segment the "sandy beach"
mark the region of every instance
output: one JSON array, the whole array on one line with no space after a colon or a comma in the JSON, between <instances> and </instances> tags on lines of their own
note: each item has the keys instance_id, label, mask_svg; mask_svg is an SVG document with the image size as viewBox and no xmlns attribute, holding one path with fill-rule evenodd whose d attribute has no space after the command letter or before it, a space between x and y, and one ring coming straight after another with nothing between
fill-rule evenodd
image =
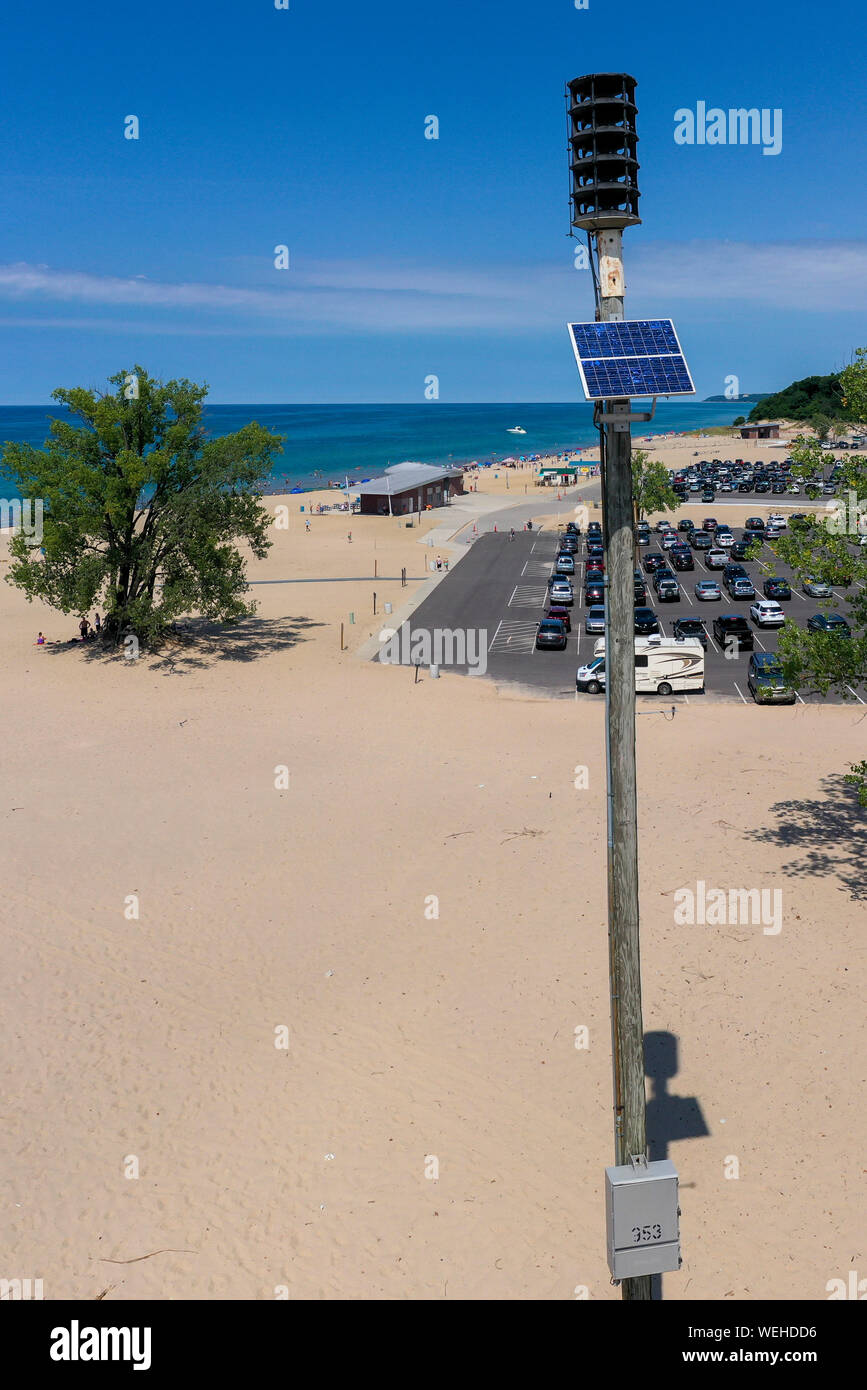
<instances>
[{"instance_id":1,"label":"sandy beach","mask_svg":"<svg viewBox=\"0 0 867 1390\"><path fill-rule=\"evenodd\" d=\"M420 522L308 511L334 492L268 498L274 549L249 569L259 613L230 630L189 622L189 639L132 663L71 643L76 624L0 583L4 657L0 682L8 729L4 760L3 1168L8 1180L0 1236L9 1275L43 1278L46 1299L619 1299L605 1264L603 1173L612 1151L605 859L604 705L521 698L484 680L423 676L358 659L384 613L416 598L438 552L457 564L467 528L489 526L490 501L552 500L527 471L486 470L478 479L481 504L425 514ZM850 1137L863 1092L864 818L842 776L864 752L865 711L859 706L765 708L693 702L673 719L638 718L645 1031L677 1037L676 1073L657 1082L651 1106L681 1175L683 1270L664 1278L669 1300L826 1299L826 1282L862 1265L863 1159ZM678 925L673 894L699 881L780 889L783 927ZM760 443L681 437L653 444L669 466L688 457L776 456ZM587 767L587 788L575 788L575 766ZM34 647L40 629L55 645Z\"/></svg>"}]
</instances>

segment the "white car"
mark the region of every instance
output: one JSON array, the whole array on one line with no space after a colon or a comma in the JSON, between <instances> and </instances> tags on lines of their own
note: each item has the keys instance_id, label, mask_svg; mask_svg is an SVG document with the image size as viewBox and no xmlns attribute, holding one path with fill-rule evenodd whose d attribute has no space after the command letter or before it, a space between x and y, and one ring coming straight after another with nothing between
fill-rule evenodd
<instances>
[{"instance_id":1,"label":"white car","mask_svg":"<svg viewBox=\"0 0 867 1390\"><path fill-rule=\"evenodd\" d=\"M768 522L776 526L781 530L785 530L787 527L787 522L785 516L779 513L771 513L768 518Z\"/></svg>"},{"instance_id":2,"label":"white car","mask_svg":"<svg viewBox=\"0 0 867 1390\"><path fill-rule=\"evenodd\" d=\"M728 549L734 544L734 535L728 531L720 531L719 527L715 533L715 541L718 547Z\"/></svg>"},{"instance_id":3,"label":"white car","mask_svg":"<svg viewBox=\"0 0 867 1390\"><path fill-rule=\"evenodd\" d=\"M750 607L750 616L758 627L780 627L785 621L785 614L779 602L768 600L759 600Z\"/></svg>"},{"instance_id":4,"label":"white car","mask_svg":"<svg viewBox=\"0 0 867 1390\"><path fill-rule=\"evenodd\" d=\"M680 538L676 531L671 530L664 533L662 537L661 545L663 550L669 550L679 543Z\"/></svg>"},{"instance_id":5,"label":"white car","mask_svg":"<svg viewBox=\"0 0 867 1390\"><path fill-rule=\"evenodd\" d=\"M799 484L795 482L790 482L786 484L786 493L794 495L800 495L801 489Z\"/></svg>"}]
</instances>

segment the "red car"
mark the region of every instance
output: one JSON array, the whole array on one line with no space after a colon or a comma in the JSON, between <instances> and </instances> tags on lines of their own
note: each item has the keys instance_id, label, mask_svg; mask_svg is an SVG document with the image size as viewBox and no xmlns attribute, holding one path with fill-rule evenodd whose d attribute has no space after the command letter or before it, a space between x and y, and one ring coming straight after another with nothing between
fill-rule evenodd
<instances>
[{"instance_id":1,"label":"red car","mask_svg":"<svg viewBox=\"0 0 867 1390\"><path fill-rule=\"evenodd\" d=\"M570 611L567 607L560 605L549 605L544 615L545 619L558 620L564 624L567 633L571 631Z\"/></svg>"},{"instance_id":2,"label":"red car","mask_svg":"<svg viewBox=\"0 0 867 1390\"><path fill-rule=\"evenodd\" d=\"M586 576L596 575L601 576L604 574L604 562L600 560L591 560L586 563L585 570Z\"/></svg>"},{"instance_id":3,"label":"red car","mask_svg":"<svg viewBox=\"0 0 867 1390\"><path fill-rule=\"evenodd\" d=\"M703 522L701 529L709 532L713 532L716 530L718 523L716 518L712 517L706 517Z\"/></svg>"}]
</instances>

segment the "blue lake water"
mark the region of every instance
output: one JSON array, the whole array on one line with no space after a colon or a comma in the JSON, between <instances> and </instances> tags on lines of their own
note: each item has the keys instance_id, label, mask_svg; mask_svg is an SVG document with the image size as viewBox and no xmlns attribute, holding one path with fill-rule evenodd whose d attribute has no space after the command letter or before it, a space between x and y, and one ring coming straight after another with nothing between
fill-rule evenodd
<instances>
[{"instance_id":1,"label":"blue lake water","mask_svg":"<svg viewBox=\"0 0 867 1390\"><path fill-rule=\"evenodd\" d=\"M215 436L229 433L253 420L284 437L283 451L275 466L271 490L294 486L309 488L348 478L352 481L379 474L386 465L410 459L431 464L463 463L558 452L595 445L599 439L592 423L592 406L582 403L453 404L432 402L408 405L208 405L204 411L205 428ZM653 422L633 427L633 437L728 424L751 407L742 403L660 402ZM48 435L50 418L68 417L60 406L0 406L0 449L5 441L24 441L40 447ZM527 434L511 435L508 430L520 425Z\"/></svg>"}]
</instances>

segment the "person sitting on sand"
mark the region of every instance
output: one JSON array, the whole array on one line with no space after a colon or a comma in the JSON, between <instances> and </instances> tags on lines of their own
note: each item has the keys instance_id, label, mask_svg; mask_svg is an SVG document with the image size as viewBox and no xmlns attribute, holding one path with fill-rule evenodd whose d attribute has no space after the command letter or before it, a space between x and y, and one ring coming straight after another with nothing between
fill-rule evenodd
<instances>
[{"instance_id":1,"label":"person sitting on sand","mask_svg":"<svg viewBox=\"0 0 867 1390\"><path fill-rule=\"evenodd\" d=\"M45 645L45 639L43 633L40 631L38 634L35 645Z\"/></svg>"}]
</instances>

